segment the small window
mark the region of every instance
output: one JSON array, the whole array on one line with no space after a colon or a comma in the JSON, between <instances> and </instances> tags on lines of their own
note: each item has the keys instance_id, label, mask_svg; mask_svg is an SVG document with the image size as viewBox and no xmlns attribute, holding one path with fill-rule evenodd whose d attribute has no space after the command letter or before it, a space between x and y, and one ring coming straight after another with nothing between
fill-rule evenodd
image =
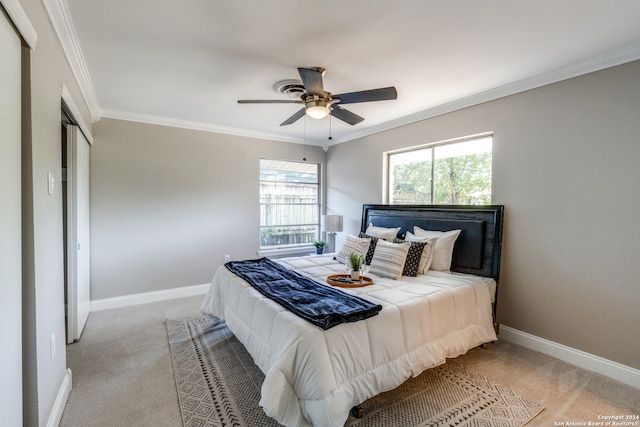
<instances>
[{"instance_id":1,"label":"small window","mask_svg":"<svg viewBox=\"0 0 640 427\"><path fill-rule=\"evenodd\" d=\"M309 245L319 237L320 187L319 183L320 173L320 165L315 163L283 161L260 159L260 249L273 249L290 248Z\"/></svg>"},{"instance_id":2,"label":"small window","mask_svg":"<svg viewBox=\"0 0 640 427\"><path fill-rule=\"evenodd\" d=\"M393 204L451 204L486 205L491 203L492 139L492 135L433 144L395 152L387 153L388 175L388 203Z\"/></svg>"}]
</instances>

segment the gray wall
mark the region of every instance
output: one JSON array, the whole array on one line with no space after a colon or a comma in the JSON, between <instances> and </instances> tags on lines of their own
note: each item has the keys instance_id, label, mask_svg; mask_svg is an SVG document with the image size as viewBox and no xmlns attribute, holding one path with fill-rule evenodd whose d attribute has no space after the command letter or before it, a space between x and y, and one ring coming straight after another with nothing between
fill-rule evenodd
<instances>
[{"instance_id":1,"label":"gray wall","mask_svg":"<svg viewBox=\"0 0 640 427\"><path fill-rule=\"evenodd\" d=\"M384 151L490 131L494 132L493 165L493 203L506 205L502 272L498 308L498 319L501 324L638 369L640 365L640 329L638 325L638 303L640 299L640 272L637 259L640 252L640 229L636 217L640 209L639 186L640 180L640 61L583 76L479 105L332 147L327 154L327 201L330 209L345 216L345 232L340 235L357 232L363 203L382 202L382 160ZM369 166L364 168L349 167L353 159Z\"/></svg>"},{"instance_id":2,"label":"gray wall","mask_svg":"<svg viewBox=\"0 0 640 427\"><path fill-rule=\"evenodd\" d=\"M46 425L51 416L66 373L64 294L63 244L61 178L61 93L63 84L67 87L85 122L90 124L90 115L58 40L53 30L41 0L20 0L21 4L38 35L37 47L30 52L30 70L27 77L30 82L31 97L26 113L30 120L23 124L23 156L22 163L23 233L23 291L22 295L23 317L23 384L24 425ZM55 191L50 195L47 190L47 172L54 173ZM55 357L50 357L50 338L55 335Z\"/></svg>"},{"instance_id":3,"label":"gray wall","mask_svg":"<svg viewBox=\"0 0 640 427\"><path fill-rule=\"evenodd\" d=\"M305 155L309 162L324 163L325 153L321 148L191 130L117 120L103 119L94 124L93 133L96 142L91 151L91 299L95 300L146 292L210 283L215 269L224 263L224 254L230 254L232 259L256 258L259 244L259 158L301 161Z\"/></svg>"}]
</instances>

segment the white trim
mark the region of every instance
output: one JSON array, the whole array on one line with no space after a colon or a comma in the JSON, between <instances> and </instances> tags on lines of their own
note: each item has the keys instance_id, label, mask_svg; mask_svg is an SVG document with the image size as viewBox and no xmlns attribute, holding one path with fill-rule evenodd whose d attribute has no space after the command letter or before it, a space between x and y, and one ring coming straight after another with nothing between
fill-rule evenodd
<instances>
[{"instance_id":1,"label":"white trim","mask_svg":"<svg viewBox=\"0 0 640 427\"><path fill-rule=\"evenodd\" d=\"M325 141L300 141L300 138L286 137L282 135L177 119L98 108L99 106L84 59L65 0L42 0L76 79L91 113L91 120L96 121L103 117L145 123L270 140L321 146L326 151L329 145L333 145L389 130L458 110L586 74L640 59L640 44L637 43L628 47L594 57L569 66L531 77L439 105L393 120L352 132L340 138L334 138L330 144ZM18 0L0 0L4 4L19 6Z\"/></svg>"},{"instance_id":2,"label":"white trim","mask_svg":"<svg viewBox=\"0 0 640 427\"><path fill-rule=\"evenodd\" d=\"M82 117L82 116L73 99L65 84L63 82L62 86L61 97L62 98L73 115L80 129L89 143L93 144L94 141L90 131Z\"/></svg>"},{"instance_id":3,"label":"white trim","mask_svg":"<svg viewBox=\"0 0 640 427\"><path fill-rule=\"evenodd\" d=\"M340 138L334 138L330 145L334 145L417 122L462 109L554 83L619 65L640 59L640 44L635 44L628 47L583 61L549 72L537 75L482 92L435 106L428 109L358 131L352 133Z\"/></svg>"},{"instance_id":4,"label":"white trim","mask_svg":"<svg viewBox=\"0 0 640 427\"><path fill-rule=\"evenodd\" d=\"M209 288L210 284L196 285L178 288L142 293L128 295L91 301L91 311L99 311L108 309L124 307L185 297L206 294Z\"/></svg>"},{"instance_id":5,"label":"white trim","mask_svg":"<svg viewBox=\"0 0 640 427\"><path fill-rule=\"evenodd\" d=\"M99 120L99 106L86 64L84 58L73 24L66 2L66 0L42 0L48 15L50 21L55 31L60 42L71 70L79 86L85 101L90 111L92 122Z\"/></svg>"},{"instance_id":6,"label":"white trim","mask_svg":"<svg viewBox=\"0 0 640 427\"><path fill-rule=\"evenodd\" d=\"M311 145L321 145L308 140L304 142L298 137L286 137L282 135L272 133L253 131L249 130L206 123L185 120L166 117L149 115L109 109L100 108L100 118L108 118L134 122L188 129L209 132L277 141Z\"/></svg>"},{"instance_id":7,"label":"white trim","mask_svg":"<svg viewBox=\"0 0 640 427\"><path fill-rule=\"evenodd\" d=\"M307 246L286 247L280 248L274 248L262 249L258 250L257 255L260 257L272 257L276 258L286 256L301 256L316 253L316 248L312 244Z\"/></svg>"},{"instance_id":8,"label":"white trim","mask_svg":"<svg viewBox=\"0 0 640 427\"><path fill-rule=\"evenodd\" d=\"M30 48L34 50L37 42L37 33L30 21L26 13L18 0L0 0L0 3L5 10L20 34Z\"/></svg>"},{"instance_id":9,"label":"white trim","mask_svg":"<svg viewBox=\"0 0 640 427\"><path fill-rule=\"evenodd\" d=\"M559 359L584 369L595 372L640 389L640 370L572 348L505 326L501 324L499 338L548 355Z\"/></svg>"},{"instance_id":10,"label":"white trim","mask_svg":"<svg viewBox=\"0 0 640 427\"><path fill-rule=\"evenodd\" d=\"M66 404L67 400L72 389L72 372L68 367L55 400L54 405L51 412L46 424L46 427L55 427L59 426Z\"/></svg>"},{"instance_id":11,"label":"white trim","mask_svg":"<svg viewBox=\"0 0 640 427\"><path fill-rule=\"evenodd\" d=\"M329 145L326 140L319 141L307 140L302 142L300 138L286 137L282 135L177 119L100 108L99 116L108 118L211 132L256 138L293 143L321 146L326 152L330 145L334 145L399 127L455 111L568 79L640 59L640 44L635 44L623 49L608 53L565 67L546 73L527 78L473 95L458 99L393 120L352 132L342 137L335 137Z\"/></svg>"}]
</instances>

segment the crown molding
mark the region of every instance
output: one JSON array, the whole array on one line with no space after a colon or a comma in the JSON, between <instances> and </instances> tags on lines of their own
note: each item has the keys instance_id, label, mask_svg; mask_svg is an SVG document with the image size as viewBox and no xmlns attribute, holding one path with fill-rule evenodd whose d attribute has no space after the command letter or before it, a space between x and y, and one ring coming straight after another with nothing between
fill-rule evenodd
<instances>
[{"instance_id":1,"label":"crown molding","mask_svg":"<svg viewBox=\"0 0 640 427\"><path fill-rule=\"evenodd\" d=\"M538 75L469 96L451 101L446 103L354 132L339 138L334 138L330 144L325 141L306 140L306 144L322 147L326 151L331 146L389 130L494 100L594 72L640 59L640 43L619 50L608 53L546 73ZM100 117L105 117L123 120L176 127L271 140L293 143L302 144L301 140L275 134L221 126L197 122L104 109L100 109Z\"/></svg>"},{"instance_id":2,"label":"crown molding","mask_svg":"<svg viewBox=\"0 0 640 427\"><path fill-rule=\"evenodd\" d=\"M334 145L382 132L441 115L533 89L626 63L640 59L640 43L622 49L608 53L549 72L537 75L495 88L462 98L458 99L393 120L376 125L361 131L354 132L344 137L334 140L330 145Z\"/></svg>"},{"instance_id":3,"label":"crown molding","mask_svg":"<svg viewBox=\"0 0 640 427\"><path fill-rule=\"evenodd\" d=\"M90 130L86 123L83 119L82 116L65 84L63 82L61 92L61 97L71 112L80 129L89 143L93 146L94 140Z\"/></svg>"},{"instance_id":4,"label":"crown molding","mask_svg":"<svg viewBox=\"0 0 640 427\"><path fill-rule=\"evenodd\" d=\"M0 3L17 29L20 35L31 49L35 49L37 41L37 33L30 21L26 13L18 0L0 0Z\"/></svg>"},{"instance_id":5,"label":"crown molding","mask_svg":"<svg viewBox=\"0 0 640 427\"><path fill-rule=\"evenodd\" d=\"M495 88L448 102L373 126L352 132L344 136L334 138L331 143L307 140L305 144L320 146L327 150L329 146L335 145L389 130L490 101L611 67L640 59L640 42L628 47L591 58L550 72L537 75ZM68 62L77 81L90 112L92 122L104 117L116 119L219 133L300 144L305 143L297 139L273 133L255 131L191 121L100 108L93 87L65 0L42 0L49 16L51 22L64 50ZM10 7L17 8L24 13L17 0L0 0L5 8ZM27 27L33 29L25 16ZM35 47L35 29L32 43Z\"/></svg>"},{"instance_id":6,"label":"crown molding","mask_svg":"<svg viewBox=\"0 0 640 427\"><path fill-rule=\"evenodd\" d=\"M91 115L91 122L99 121L99 106L86 64L84 58L73 24L66 2L66 0L42 0L48 15L49 19L60 42L71 70L80 88L83 97Z\"/></svg>"},{"instance_id":7,"label":"crown molding","mask_svg":"<svg viewBox=\"0 0 640 427\"><path fill-rule=\"evenodd\" d=\"M206 123L185 120L166 117L141 114L109 109L100 109L100 118L107 118L128 121L172 127L238 136L291 143L304 144L299 138L293 138L273 133L253 131L244 129L217 125ZM305 145L323 146L315 142L307 140Z\"/></svg>"}]
</instances>

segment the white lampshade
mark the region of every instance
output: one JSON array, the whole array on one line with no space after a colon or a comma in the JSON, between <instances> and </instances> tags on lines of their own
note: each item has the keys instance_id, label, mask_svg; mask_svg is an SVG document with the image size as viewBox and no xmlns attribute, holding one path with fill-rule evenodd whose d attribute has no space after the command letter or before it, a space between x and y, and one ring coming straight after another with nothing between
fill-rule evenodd
<instances>
[{"instance_id":1,"label":"white lampshade","mask_svg":"<svg viewBox=\"0 0 640 427\"><path fill-rule=\"evenodd\" d=\"M306 114L312 118L316 119L320 119L325 117L329 114L329 110L325 107L321 106L314 106L306 109Z\"/></svg>"},{"instance_id":2,"label":"white lampshade","mask_svg":"<svg viewBox=\"0 0 640 427\"><path fill-rule=\"evenodd\" d=\"M343 232L343 216L339 215L322 215L321 220L321 226L324 231L332 233L335 232Z\"/></svg>"},{"instance_id":3,"label":"white lampshade","mask_svg":"<svg viewBox=\"0 0 640 427\"><path fill-rule=\"evenodd\" d=\"M316 119L321 119L327 116L330 112L330 105L328 101L323 99L317 99L317 97L305 100L306 114L310 117Z\"/></svg>"}]
</instances>

